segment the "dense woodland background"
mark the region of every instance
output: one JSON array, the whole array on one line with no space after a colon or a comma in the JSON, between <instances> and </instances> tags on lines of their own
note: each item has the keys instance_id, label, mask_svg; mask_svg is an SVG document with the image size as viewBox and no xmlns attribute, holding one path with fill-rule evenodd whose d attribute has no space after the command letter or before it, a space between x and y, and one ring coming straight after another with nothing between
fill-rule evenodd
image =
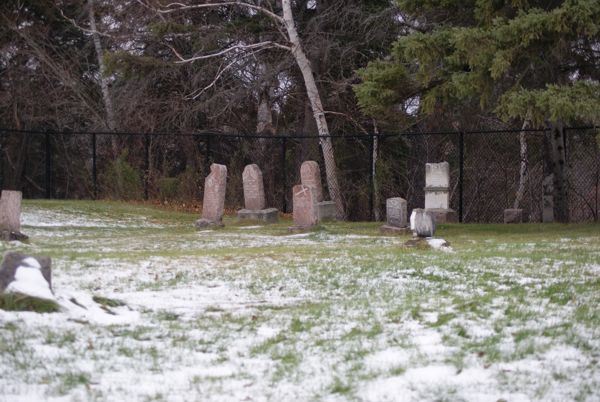
<instances>
[{"instance_id":1,"label":"dense woodland background","mask_svg":"<svg viewBox=\"0 0 600 402\"><path fill-rule=\"evenodd\" d=\"M566 1L306 0L188 1L181 3L153 0L6 0L0 3L0 116L3 187L23 190L26 196L41 196L48 184L46 155L51 148L53 196L75 198L93 197L143 198L145 182L151 199L201 200L203 179L209 162L226 163L230 170L227 203L233 208L241 205L241 170L246 163L257 163L262 167L271 204L289 211L291 204L287 190L297 181L299 163L311 158L320 161L324 180L342 215L354 219L380 218L386 196L407 196L412 207L422 203L423 163L449 160L455 181L463 150L466 221L496 221L505 207L523 207L531 220L540 220L541 181L553 172L555 215L559 221L598 219L600 188L600 158L594 126L600 121L600 2L590 0ZM99 188L95 190L92 178L92 135L67 135L71 132L106 133L95 135ZM381 133L447 132L447 134L377 137ZM468 134L459 148L457 132L493 131L484 135ZM183 135L208 132L238 137ZM289 7L298 38L290 30ZM112 133L151 133L156 135L108 135ZM564 130L576 126L592 127L584 130ZM456 208L457 188L453 188L453 204Z\"/></svg>"}]
</instances>

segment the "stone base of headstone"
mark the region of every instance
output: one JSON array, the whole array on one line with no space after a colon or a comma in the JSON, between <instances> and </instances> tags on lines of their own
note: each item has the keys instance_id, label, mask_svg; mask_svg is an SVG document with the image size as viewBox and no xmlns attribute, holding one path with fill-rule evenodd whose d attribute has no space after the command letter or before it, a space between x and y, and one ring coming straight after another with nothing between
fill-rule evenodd
<instances>
[{"instance_id":1,"label":"stone base of headstone","mask_svg":"<svg viewBox=\"0 0 600 402\"><path fill-rule=\"evenodd\" d=\"M408 234L412 233L410 227L401 227L386 225L384 225L380 227L380 233L384 234L395 235L402 235Z\"/></svg>"},{"instance_id":2,"label":"stone base of headstone","mask_svg":"<svg viewBox=\"0 0 600 402\"><path fill-rule=\"evenodd\" d=\"M336 220L336 209L334 201L322 201L317 203L317 209L318 217L319 221Z\"/></svg>"},{"instance_id":3,"label":"stone base of headstone","mask_svg":"<svg viewBox=\"0 0 600 402\"><path fill-rule=\"evenodd\" d=\"M456 211L451 209L431 208L424 209L431 214L435 220L436 224L453 223L458 223L458 217Z\"/></svg>"},{"instance_id":4,"label":"stone base of headstone","mask_svg":"<svg viewBox=\"0 0 600 402\"><path fill-rule=\"evenodd\" d=\"M275 208L267 208L269 209L256 210L242 209L237 212L238 219L243 220L258 221L266 223L274 223L278 221L278 210Z\"/></svg>"},{"instance_id":5,"label":"stone base of headstone","mask_svg":"<svg viewBox=\"0 0 600 402\"><path fill-rule=\"evenodd\" d=\"M195 225L196 229L200 230L201 229L207 229L223 227L225 225L221 222L217 222L201 218L203 219L196 220Z\"/></svg>"},{"instance_id":6,"label":"stone base of headstone","mask_svg":"<svg viewBox=\"0 0 600 402\"><path fill-rule=\"evenodd\" d=\"M8 230L1 230L0 233L0 240L3 241L26 241L30 238L28 236L20 232Z\"/></svg>"},{"instance_id":7,"label":"stone base of headstone","mask_svg":"<svg viewBox=\"0 0 600 402\"><path fill-rule=\"evenodd\" d=\"M522 223L523 221L523 210L521 209L505 209L504 212L504 222L505 224L518 223Z\"/></svg>"}]
</instances>

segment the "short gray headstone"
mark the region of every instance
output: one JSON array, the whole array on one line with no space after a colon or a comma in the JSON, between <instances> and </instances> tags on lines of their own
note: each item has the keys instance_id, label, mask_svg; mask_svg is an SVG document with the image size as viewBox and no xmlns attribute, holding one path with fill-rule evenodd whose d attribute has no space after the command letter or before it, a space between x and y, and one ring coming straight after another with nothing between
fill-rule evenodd
<instances>
[{"instance_id":1,"label":"short gray headstone","mask_svg":"<svg viewBox=\"0 0 600 402\"><path fill-rule=\"evenodd\" d=\"M388 198L386 201L386 224L389 226L402 228L408 226L407 213L407 201L400 197L396 197L392 198Z\"/></svg>"}]
</instances>

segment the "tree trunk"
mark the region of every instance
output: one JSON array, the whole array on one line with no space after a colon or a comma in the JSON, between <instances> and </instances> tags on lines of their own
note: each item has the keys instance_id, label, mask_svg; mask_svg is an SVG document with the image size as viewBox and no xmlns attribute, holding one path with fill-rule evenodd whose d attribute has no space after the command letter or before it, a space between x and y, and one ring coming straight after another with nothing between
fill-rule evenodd
<instances>
[{"instance_id":1,"label":"tree trunk","mask_svg":"<svg viewBox=\"0 0 600 402\"><path fill-rule=\"evenodd\" d=\"M554 195L553 193L554 203L554 215L557 222L567 223L569 220L569 210L567 190L567 170L564 127L562 121L551 123L550 142L550 162L553 175Z\"/></svg>"},{"instance_id":2,"label":"tree trunk","mask_svg":"<svg viewBox=\"0 0 600 402\"><path fill-rule=\"evenodd\" d=\"M21 207L22 193L19 191L14 191L2 190L0 201L0 230L4 231L7 230L10 232L20 232L20 223Z\"/></svg>"},{"instance_id":3,"label":"tree trunk","mask_svg":"<svg viewBox=\"0 0 600 402\"><path fill-rule=\"evenodd\" d=\"M308 59L302 48L300 39L296 29L291 8L291 0L282 0L283 13L284 23L289 36L290 43L292 44L292 53L304 79L306 89L320 137L320 144L322 149L325 165L326 177L330 195L336 206L336 217L339 219L345 219L345 212L338 181L333 146L323 108L319 92L314 78L312 69Z\"/></svg>"},{"instance_id":4,"label":"tree trunk","mask_svg":"<svg viewBox=\"0 0 600 402\"><path fill-rule=\"evenodd\" d=\"M520 147L520 166L519 185L516 193L515 200L513 204L513 209L519 209L525 190L526 185L528 177L528 152L526 138L524 130L528 128L529 124L529 120L525 120L522 126L522 130L519 135Z\"/></svg>"},{"instance_id":5,"label":"tree trunk","mask_svg":"<svg viewBox=\"0 0 600 402\"><path fill-rule=\"evenodd\" d=\"M381 218L380 213L380 206L379 187L377 179L377 173L376 168L378 159L379 147L379 138L378 136L379 132L378 127L375 121L373 121L373 126L375 135L373 139L372 160L371 172L373 179L373 213L374 221L380 221Z\"/></svg>"},{"instance_id":6,"label":"tree trunk","mask_svg":"<svg viewBox=\"0 0 600 402\"><path fill-rule=\"evenodd\" d=\"M103 101L106 114L106 125L110 131L114 131L117 127L113 104L110 96L108 80L106 76L106 67L104 61L104 55L94 16L94 0L88 0L88 14L90 27L92 31L92 37L98 62L100 77L99 77ZM119 148L115 136L111 136L111 143L113 155L115 158L119 153Z\"/></svg>"}]
</instances>

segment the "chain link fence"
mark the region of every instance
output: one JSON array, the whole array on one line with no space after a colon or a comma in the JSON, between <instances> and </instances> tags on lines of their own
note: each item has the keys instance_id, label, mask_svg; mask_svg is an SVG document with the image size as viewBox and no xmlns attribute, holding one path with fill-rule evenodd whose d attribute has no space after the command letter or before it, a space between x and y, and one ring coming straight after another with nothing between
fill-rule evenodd
<instances>
[{"instance_id":1,"label":"chain link fence","mask_svg":"<svg viewBox=\"0 0 600 402\"><path fill-rule=\"evenodd\" d=\"M151 133L54 132L0 129L0 184L3 188L20 189L26 198L92 199L96 198L180 200L194 202L202 199L203 182L212 162L228 166L227 207L235 209L243 206L242 172L246 164L255 163L262 169L268 206L287 212L292 210L291 187L300 182L299 172L302 161L314 160L319 163L325 189L327 184L318 137L301 135L253 136L206 132L186 134ZM353 220L384 220L386 198L399 196L407 199L409 209L424 206L425 164L446 161L450 164L450 207L456 210L463 222L502 222L504 209L513 207L520 177L522 143L520 130L501 131L339 135L332 138L336 155L340 185L348 217ZM595 128L567 128L566 145L569 170L569 205L571 222L598 221L600 208L600 151ZM549 174L547 136L549 132L544 130L523 131L526 146L527 177L520 205L528 222L542 221L542 182Z\"/></svg>"}]
</instances>

